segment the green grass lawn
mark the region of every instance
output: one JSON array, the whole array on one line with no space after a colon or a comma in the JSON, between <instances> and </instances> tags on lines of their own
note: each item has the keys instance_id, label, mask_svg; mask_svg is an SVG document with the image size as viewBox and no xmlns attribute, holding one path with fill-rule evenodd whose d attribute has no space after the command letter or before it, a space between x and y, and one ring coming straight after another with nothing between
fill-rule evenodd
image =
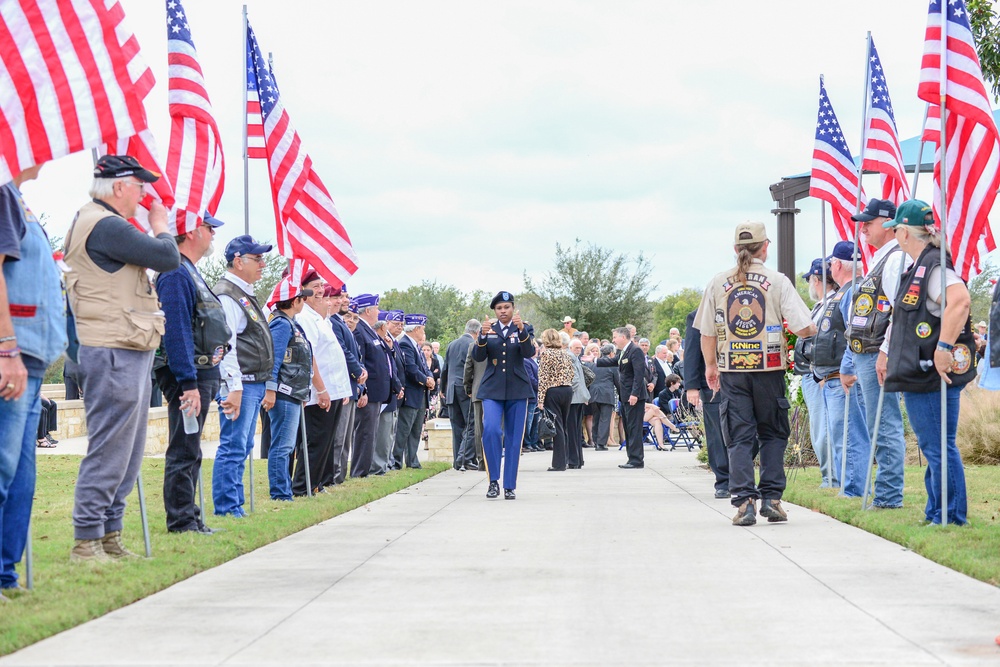
<instances>
[{"instance_id":1,"label":"green grass lawn","mask_svg":"<svg viewBox=\"0 0 1000 667\"><path fill-rule=\"evenodd\" d=\"M953 526L922 526L927 496L924 485L925 467L907 466L905 476L904 507L896 510L861 510L861 498L837 498L837 489L819 488L821 477L817 467L788 470L788 484L784 498L793 503L816 510L899 544L936 562L993 585L1000 585L1000 466L965 466L968 497L968 525L963 527Z\"/></svg>"},{"instance_id":2,"label":"green grass lawn","mask_svg":"<svg viewBox=\"0 0 1000 667\"><path fill-rule=\"evenodd\" d=\"M33 513L34 588L0 607L0 655L6 654L138 600L196 574L327 519L356 508L428 478L450 467L448 463L426 463L422 469L393 472L387 475L350 480L327 493L291 502L273 502L268 498L266 461L255 461L256 511L245 519L208 516L205 521L212 527L225 530L212 536L167 533L162 499L163 459L145 458L142 471L151 536L153 557L102 565L69 563L69 553L73 545L72 513L74 488L80 460L79 456L39 456L37 488ZM144 551L138 496L133 492L128 501L123 536L129 549L142 555ZM212 461L205 462L203 469L206 499L209 506ZM24 586L24 563L18 568Z\"/></svg>"}]
</instances>

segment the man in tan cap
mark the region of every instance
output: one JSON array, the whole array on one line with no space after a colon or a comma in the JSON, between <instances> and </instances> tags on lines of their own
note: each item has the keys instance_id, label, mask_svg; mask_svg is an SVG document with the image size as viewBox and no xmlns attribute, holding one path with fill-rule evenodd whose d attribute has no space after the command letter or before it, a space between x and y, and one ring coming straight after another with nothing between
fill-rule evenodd
<instances>
[{"instance_id":1,"label":"man in tan cap","mask_svg":"<svg viewBox=\"0 0 1000 667\"><path fill-rule=\"evenodd\" d=\"M764 225L758 222L747 222L737 225L733 248L737 255L737 266L716 275L706 288L694 322L701 335L701 346L706 368L705 378L711 391L721 391L720 417L728 450L730 471L729 486L732 505L738 509L733 525L748 526L756 523L756 499L762 499L761 513L769 522L788 521L780 501L785 486L784 455L790 430L788 415L789 403L785 395L786 347L782 322L786 320L791 331L801 337L817 333L808 308L785 275L765 266L769 242ZM752 449L759 439L760 481L755 483Z\"/></svg>"},{"instance_id":2,"label":"man in tan cap","mask_svg":"<svg viewBox=\"0 0 1000 667\"><path fill-rule=\"evenodd\" d=\"M577 331L573 326L576 320L568 315L562 319L563 325L563 330L572 338Z\"/></svg>"}]
</instances>

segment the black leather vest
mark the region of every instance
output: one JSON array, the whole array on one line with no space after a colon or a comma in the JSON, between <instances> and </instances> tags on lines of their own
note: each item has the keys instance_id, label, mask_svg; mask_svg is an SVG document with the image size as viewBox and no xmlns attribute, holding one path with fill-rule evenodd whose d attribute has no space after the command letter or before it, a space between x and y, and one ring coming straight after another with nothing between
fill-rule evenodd
<instances>
[{"instance_id":1,"label":"black leather vest","mask_svg":"<svg viewBox=\"0 0 1000 667\"><path fill-rule=\"evenodd\" d=\"M793 351L794 368L793 371L795 375L810 375L814 342L815 336L805 337L799 336L796 340ZM823 302L819 301L813 307L811 314L814 321L818 312L823 306Z\"/></svg>"},{"instance_id":2,"label":"black leather vest","mask_svg":"<svg viewBox=\"0 0 1000 667\"><path fill-rule=\"evenodd\" d=\"M888 261L900 262L902 251L898 246L882 258L859 283L853 298L851 310L851 320L847 329L847 333L851 350L856 353L877 353L883 341L890 322L892 307L883 287L882 276Z\"/></svg>"},{"instance_id":3,"label":"black leather vest","mask_svg":"<svg viewBox=\"0 0 1000 667\"><path fill-rule=\"evenodd\" d=\"M941 380L933 365L934 354L940 334L941 319L931 314L927 306L927 292L926 279L940 263L941 249L928 245L917 260L901 278L899 290L896 296L892 331L889 346L887 374L884 385L887 392L898 392L902 391L926 393L940 390ZM953 351L955 362L949 376L953 386L961 386L976 378L976 357L970 315L955 343ZM947 267L953 267L949 258Z\"/></svg>"},{"instance_id":4,"label":"black leather vest","mask_svg":"<svg viewBox=\"0 0 1000 667\"><path fill-rule=\"evenodd\" d=\"M271 321L282 319L288 322L292 331L292 335L284 352L283 358L278 370L277 387L276 393L280 396L285 396L297 401L307 401L310 396L310 385L312 365L312 353L311 346L300 327L286 314L279 310L275 310L271 315Z\"/></svg>"},{"instance_id":5,"label":"black leather vest","mask_svg":"<svg viewBox=\"0 0 1000 667\"><path fill-rule=\"evenodd\" d=\"M851 284L846 282L829 301L820 321L819 330L813 341L813 347L811 355L813 367L821 367L840 366L847 346L846 324L840 309L840 304Z\"/></svg>"},{"instance_id":6,"label":"black leather vest","mask_svg":"<svg viewBox=\"0 0 1000 667\"><path fill-rule=\"evenodd\" d=\"M239 286L222 277L212 291L217 295L225 295L235 300L244 311L246 318L246 327L237 337L237 353L243 382L264 382L270 377L273 367L273 344L265 317L253 295L247 295Z\"/></svg>"}]
</instances>

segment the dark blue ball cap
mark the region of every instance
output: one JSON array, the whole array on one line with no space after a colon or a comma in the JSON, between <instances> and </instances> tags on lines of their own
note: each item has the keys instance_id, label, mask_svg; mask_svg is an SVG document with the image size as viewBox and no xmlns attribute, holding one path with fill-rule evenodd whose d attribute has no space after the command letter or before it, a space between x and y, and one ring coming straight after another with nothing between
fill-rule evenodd
<instances>
[{"instance_id":1,"label":"dark blue ball cap","mask_svg":"<svg viewBox=\"0 0 1000 667\"><path fill-rule=\"evenodd\" d=\"M216 218L211 215L206 211L203 216L203 224L215 228L221 227L225 223L217 218Z\"/></svg>"},{"instance_id":2,"label":"dark blue ball cap","mask_svg":"<svg viewBox=\"0 0 1000 667\"><path fill-rule=\"evenodd\" d=\"M818 276L822 277L823 273L823 269L825 262L823 258L817 258L813 260L809 271L801 276L806 280L813 276ZM826 275L829 275L829 267L827 267Z\"/></svg>"},{"instance_id":3,"label":"dark blue ball cap","mask_svg":"<svg viewBox=\"0 0 1000 667\"><path fill-rule=\"evenodd\" d=\"M852 221L867 222L879 217L893 219L896 213L896 205L891 201L872 198L868 203L865 209L857 214L851 217Z\"/></svg>"},{"instance_id":4,"label":"dark blue ball cap","mask_svg":"<svg viewBox=\"0 0 1000 667\"><path fill-rule=\"evenodd\" d=\"M257 241L248 235L241 235L231 240L227 245L225 251L225 255L227 262L231 262L237 256L241 256L257 254L263 255L271 251L273 246L269 244L262 244Z\"/></svg>"},{"instance_id":5,"label":"dark blue ball cap","mask_svg":"<svg viewBox=\"0 0 1000 667\"><path fill-rule=\"evenodd\" d=\"M849 241L839 241L834 247L832 254L827 258L828 260L835 259L846 261L851 261L857 258L859 261L861 258L859 254L856 258L855 244Z\"/></svg>"}]
</instances>

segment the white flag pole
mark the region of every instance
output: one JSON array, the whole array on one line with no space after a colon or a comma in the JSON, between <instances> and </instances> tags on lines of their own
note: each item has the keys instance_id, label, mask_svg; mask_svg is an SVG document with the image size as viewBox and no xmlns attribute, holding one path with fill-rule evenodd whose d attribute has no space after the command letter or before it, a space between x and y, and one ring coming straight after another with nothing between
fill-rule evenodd
<instances>
[{"instance_id":1,"label":"white flag pole","mask_svg":"<svg viewBox=\"0 0 1000 667\"><path fill-rule=\"evenodd\" d=\"M941 191L940 211L941 233L940 263L941 283L941 320L944 320L946 304L947 275L947 222L948 218L946 204L947 175L946 170L946 124L947 110L946 106L947 90L947 11L948 3L941 2L940 14L941 26L941 50L939 75L940 111L940 157ZM945 527L948 523L948 491L947 392L948 384L943 376L940 382L941 402L941 525Z\"/></svg>"}]
</instances>

